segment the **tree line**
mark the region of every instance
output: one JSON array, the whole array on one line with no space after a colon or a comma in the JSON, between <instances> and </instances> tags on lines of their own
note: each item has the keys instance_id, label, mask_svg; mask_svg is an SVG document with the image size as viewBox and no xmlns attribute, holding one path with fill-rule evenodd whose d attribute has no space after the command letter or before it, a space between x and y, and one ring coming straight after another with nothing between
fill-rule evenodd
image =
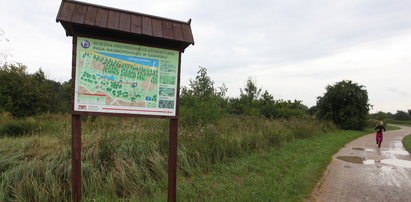
<instances>
[{"instance_id":1,"label":"tree line","mask_svg":"<svg viewBox=\"0 0 411 202\"><path fill-rule=\"evenodd\" d=\"M0 68L0 112L8 112L17 118L29 116L47 112L51 113L64 112L69 112L71 92L71 82L69 81L62 83L47 79L44 72L40 69L36 72L31 74L27 72L27 67L24 65L19 63L13 64L9 64L5 63Z\"/></svg>"},{"instance_id":2,"label":"tree line","mask_svg":"<svg viewBox=\"0 0 411 202\"><path fill-rule=\"evenodd\" d=\"M263 89L257 86L256 82L250 77L247 80L244 88L240 88L240 97L229 97L226 95L227 89L224 84L220 87L216 88L214 85L214 81L208 76L206 68L200 67L198 72L196 78L189 81L189 85L182 88L180 101L181 105L181 114L184 124L205 124L210 122L217 121L222 117L229 114L259 116L263 116L267 118L302 118L310 116L308 107L302 104L302 101L296 100L275 100L273 96L267 90L263 91Z\"/></svg>"},{"instance_id":3,"label":"tree line","mask_svg":"<svg viewBox=\"0 0 411 202\"><path fill-rule=\"evenodd\" d=\"M326 93L318 97L316 106L310 107L305 106L300 100L288 100L276 99L267 91L258 86L250 76L246 81L245 87L240 88L240 97L230 97L226 96L227 88L224 84L220 87L215 87L214 82L208 75L206 67L200 67L195 78L190 80L188 86L181 87L180 106L180 112L181 124L192 125L204 125L217 121L229 115L261 116L274 119L307 118L314 118L331 120L344 129L361 129L365 127L367 119L371 118L381 120L391 119L398 120L411 120L411 109L407 112L399 111L395 114L380 112L373 114L369 114L370 105L366 88L347 79L326 87ZM57 82L46 78L44 72L40 69L32 74L28 73L26 65L18 64L5 64L0 67L0 112L8 112L17 118L35 115L43 113L66 113L70 111L71 81Z\"/></svg>"},{"instance_id":4,"label":"tree line","mask_svg":"<svg viewBox=\"0 0 411 202\"><path fill-rule=\"evenodd\" d=\"M369 103L368 93L365 86L361 85L349 80L344 80L327 86L324 95L317 97L317 101L316 105L310 108L306 106L299 100L284 100L280 99L276 100L268 91L258 87L256 83L252 78L248 78L244 87L240 89L240 96L236 98L231 98L226 96L227 89L224 84L220 87L216 88L213 81L207 74L207 69L201 66L198 71L196 78L190 81L188 86L182 88L181 99L181 114L184 124L202 124L218 120L225 115L232 114L258 116L263 116L267 118L279 118L283 119L296 118L316 118L326 120L331 120L343 129L348 129L361 130L367 126L367 120L371 118L379 120L393 119L394 120L411 120L411 109L407 114L402 111L398 111L395 115L382 117L377 117L373 114L368 114L372 106ZM380 111L378 114L384 113Z\"/></svg>"}]
</instances>

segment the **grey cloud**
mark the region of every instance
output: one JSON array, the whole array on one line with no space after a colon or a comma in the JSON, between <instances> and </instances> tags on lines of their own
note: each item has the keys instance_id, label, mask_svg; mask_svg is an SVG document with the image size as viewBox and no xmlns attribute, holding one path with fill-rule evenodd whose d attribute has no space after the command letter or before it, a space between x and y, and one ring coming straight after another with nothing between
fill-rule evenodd
<instances>
[{"instance_id":1,"label":"grey cloud","mask_svg":"<svg viewBox=\"0 0 411 202\"><path fill-rule=\"evenodd\" d=\"M257 61L274 64L287 63L287 61L300 61L333 54L343 48L388 36L394 32L399 31L411 25L411 19L402 17L408 15L408 10L403 8L411 5L402 1L365 1L361 3L350 1L341 3L325 1L227 1L217 3L213 1L204 1L198 4L202 9L192 13L194 21L198 23L196 27L202 27L201 23L212 24L218 32L197 38L198 44L205 42L216 49L224 49L224 51L217 52L210 50L209 54L213 55L217 64L221 64L231 53L230 49L240 46L250 50L248 57L234 58L244 65ZM204 33L208 30L200 30Z\"/></svg>"}]
</instances>

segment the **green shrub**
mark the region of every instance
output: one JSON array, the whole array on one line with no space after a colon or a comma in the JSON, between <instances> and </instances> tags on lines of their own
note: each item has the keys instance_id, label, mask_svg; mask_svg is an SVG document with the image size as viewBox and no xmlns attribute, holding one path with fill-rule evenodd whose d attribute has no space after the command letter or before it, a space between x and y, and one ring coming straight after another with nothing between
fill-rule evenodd
<instances>
[{"instance_id":1,"label":"green shrub","mask_svg":"<svg viewBox=\"0 0 411 202\"><path fill-rule=\"evenodd\" d=\"M0 115L0 126L4 124L6 124L13 121L13 117L12 117L11 113L7 112L1 112Z\"/></svg>"},{"instance_id":2,"label":"green shrub","mask_svg":"<svg viewBox=\"0 0 411 202\"><path fill-rule=\"evenodd\" d=\"M190 102L192 103L190 104L182 105L180 108L180 116L181 124L186 126L190 126L203 125L214 123L216 121L217 121L223 117L223 113L222 108L217 104L219 103L212 101L214 100L204 101L200 100L197 98L193 98Z\"/></svg>"},{"instance_id":3,"label":"green shrub","mask_svg":"<svg viewBox=\"0 0 411 202\"><path fill-rule=\"evenodd\" d=\"M21 120L16 120L2 125L0 128L0 136L10 136L17 137L29 134L33 134L31 133L36 132L40 129L40 126L38 122L37 122L33 119L19 119Z\"/></svg>"}]
</instances>

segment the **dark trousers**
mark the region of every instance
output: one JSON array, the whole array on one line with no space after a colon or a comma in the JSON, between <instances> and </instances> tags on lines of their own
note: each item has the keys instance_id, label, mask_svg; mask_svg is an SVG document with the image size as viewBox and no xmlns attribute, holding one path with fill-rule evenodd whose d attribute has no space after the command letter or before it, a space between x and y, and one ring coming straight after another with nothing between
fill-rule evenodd
<instances>
[{"instance_id":1,"label":"dark trousers","mask_svg":"<svg viewBox=\"0 0 411 202\"><path fill-rule=\"evenodd\" d=\"M378 144L379 149L381 147L381 143L383 140L383 134L381 133L376 133L376 144Z\"/></svg>"}]
</instances>

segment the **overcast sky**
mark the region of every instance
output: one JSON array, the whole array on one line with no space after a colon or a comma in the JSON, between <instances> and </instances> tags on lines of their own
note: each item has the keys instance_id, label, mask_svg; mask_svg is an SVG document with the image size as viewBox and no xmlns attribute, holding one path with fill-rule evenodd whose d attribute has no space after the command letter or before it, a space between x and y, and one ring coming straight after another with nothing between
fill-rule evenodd
<instances>
[{"instance_id":1,"label":"overcast sky","mask_svg":"<svg viewBox=\"0 0 411 202\"><path fill-rule=\"evenodd\" d=\"M372 112L380 111L389 112L411 109L411 1L403 0L346 0L342 1L316 0L307 1L303 0L227 1L217 0L175 0L171 1L161 0L140 1L130 0L83 0L87 2L185 21L191 18L195 45L188 47L182 57L182 84L187 86L189 79L195 77L199 66L204 66L217 87L224 83L228 88L228 96L238 96L248 77L254 78L258 86L271 93L275 99L294 100L302 100L304 104L310 107L316 104L316 98L324 94L326 86L344 80L351 80L366 87L370 101L373 106ZM37 71L41 67L50 80L67 81L71 75L71 37L66 37L63 27L55 21L61 0L0 0L0 52L13 55L7 58L8 62L20 62L28 66L29 72Z\"/></svg>"}]
</instances>

